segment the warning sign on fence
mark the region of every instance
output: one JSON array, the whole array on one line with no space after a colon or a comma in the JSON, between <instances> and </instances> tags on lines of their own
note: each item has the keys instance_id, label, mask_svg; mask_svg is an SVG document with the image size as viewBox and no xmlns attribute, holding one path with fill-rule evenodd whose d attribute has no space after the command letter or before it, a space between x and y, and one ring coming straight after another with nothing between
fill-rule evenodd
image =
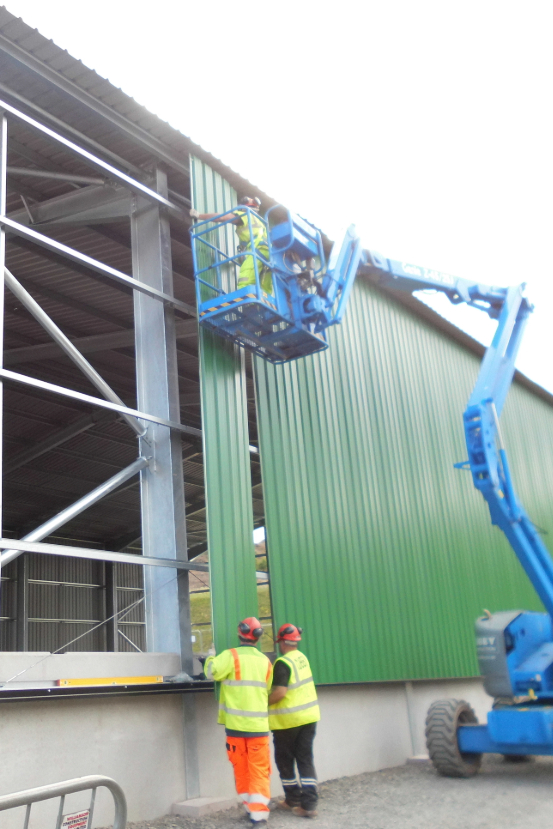
<instances>
[{"instance_id":1,"label":"warning sign on fence","mask_svg":"<svg viewBox=\"0 0 553 829\"><path fill-rule=\"evenodd\" d=\"M61 829L88 829L90 810L83 810L75 813L64 815L62 820Z\"/></svg>"}]
</instances>

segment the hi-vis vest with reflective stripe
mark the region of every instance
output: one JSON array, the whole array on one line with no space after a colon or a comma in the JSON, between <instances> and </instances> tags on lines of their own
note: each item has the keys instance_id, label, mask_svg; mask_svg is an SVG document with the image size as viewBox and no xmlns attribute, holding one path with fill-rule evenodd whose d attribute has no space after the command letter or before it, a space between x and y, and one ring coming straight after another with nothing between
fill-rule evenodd
<instances>
[{"instance_id":1,"label":"hi-vis vest with reflective stripe","mask_svg":"<svg viewBox=\"0 0 553 829\"><path fill-rule=\"evenodd\" d=\"M250 732L268 732L268 698L272 677L272 665L268 658L254 647L244 646L224 651L219 655L208 659L205 666L206 676L220 682L219 711L218 722L223 724L229 729Z\"/></svg>"},{"instance_id":2,"label":"hi-vis vest with reflective stripe","mask_svg":"<svg viewBox=\"0 0 553 829\"><path fill-rule=\"evenodd\" d=\"M271 730L285 729L319 721L320 715L316 691L308 659L304 654L296 650L288 653L275 661L284 661L291 669L290 680L285 697L276 704L269 706L269 725Z\"/></svg>"},{"instance_id":3,"label":"hi-vis vest with reflective stripe","mask_svg":"<svg viewBox=\"0 0 553 829\"><path fill-rule=\"evenodd\" d=\"M256 248L261 244L267 244L266 228L261 219L252 210L250 213L252 230L254 242ZM241 243L251 248L251 241L249 228L247 211L235 210L233 214L242 220L243 224L235 226L235 230Z\"/></svg>"}]
</instances>

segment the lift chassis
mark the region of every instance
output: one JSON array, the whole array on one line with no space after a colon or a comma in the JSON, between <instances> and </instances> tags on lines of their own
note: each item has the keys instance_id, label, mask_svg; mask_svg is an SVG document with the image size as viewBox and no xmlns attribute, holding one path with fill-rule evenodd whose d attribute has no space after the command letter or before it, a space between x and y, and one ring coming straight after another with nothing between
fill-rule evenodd
<instances>
[{"instance_id":1,"label":"lift chassis","mask_svg":"<svg viewBox=\"0 0 553 829\"><path fill-rule=\"evenodd\" d=\"M515 371L515 362L527 320L533 309L524 294L525 284L507 288L478 284L446 274L390 259L363 249L352 225L341 243L336 244L326 263L319 231L306 221L276 207L277 221L271 224L271 210L267 217L267 246L265 255L254 250L253 239L250 249L255 265L255 284L238 290L232 287L241 254L224 252L214 241L213 225L206 221L195 226L192 233L200 323L254 351L272 362L283 362L327 348L326 329L341 321L357 271L362 268L383 286L409 292L430 288L445 293L452 303L464 303L480 309L498 322L496 332L487 350L463 417L468 459L455 465L471 472L473 483L486 500L492 523L503 531L544 606L546 613L518 611L488 613L476 621L477 654L486 692L496 700L485 724L479 724L468 702L450 699L435 701L427 714L426 733L429 756L439 773L451 776L471 776L479 769L482 753L500 753L515 760L530 755L553 755L553 560L516 494L498 421ZM272 295L262 291L260 276L263 268L272 271Z\"/></svg>"}]
</instances>

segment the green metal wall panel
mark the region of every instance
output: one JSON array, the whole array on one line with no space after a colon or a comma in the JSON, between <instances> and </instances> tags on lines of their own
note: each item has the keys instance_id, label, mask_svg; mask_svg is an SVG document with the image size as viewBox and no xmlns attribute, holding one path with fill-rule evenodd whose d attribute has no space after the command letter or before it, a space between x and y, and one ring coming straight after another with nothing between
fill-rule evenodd
<instances>
[{"instance_id":1,"label":"green metal wall panel","mask_svg":"<svg viewBox=\"0 0 553 829\"><path fill-rule=\"evenodd\" d=\"M273 609L277 626L288 620L304 627L305 646L319 683L467 676L478 674L472 624L483 609L541 608L538 600L502 533L491 525L485 501L473 488L470 473L454 470L453 463L465 459L462 414L479 370L479 358L376 289L358 279L343 324L330 331L330 350L280 367L255 360L256 387ZM533 520L553 538L553 409L544 401L516 383L510 393L501 421L519 492Z\"/></svg>"},{"instance_id":2,"label":"green metal wall panel","mask_svg":"<svg viewBox=\"0 0 553 829\"><path fill-rule=\"evenodd\" d=\"M200 378L207 515L207 525L214 638L217 652L236 643L236 626L239 619L256 614L258 609L253 538L253 519L244 353L230 342L200 328ZM191 157L190 162L193 205L202 212L220 213L236 204L236 193L220 176L197 158ZM221 247L223 234L229 247L234 244L232 228L215 229Z\"/></svg>"}]
</instances>

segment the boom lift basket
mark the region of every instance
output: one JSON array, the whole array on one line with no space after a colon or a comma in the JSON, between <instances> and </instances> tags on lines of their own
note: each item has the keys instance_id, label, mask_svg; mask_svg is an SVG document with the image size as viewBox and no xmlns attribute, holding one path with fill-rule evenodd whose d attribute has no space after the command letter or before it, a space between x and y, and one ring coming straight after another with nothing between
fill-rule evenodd
<instances>
[{"instance_id":1,"label":"boom lift basket","mask_svg":"<svg viewBox=\"0 0 553 829\"><path fill-rule=\"evenodd\" d=\"M213 219L196 222L190 230L196 286L197 305L200 325L234 341L273 363L284 363L328 348L325 331L315 332L315 326L298 323L294 311L294 290L284 275L274 267L273 245L279 253L299 251L295 255L297 260L318 256L322 251L322 242L317 243L315 228L297 217L269 228L268 221L255 213L256 221L262 221L265 226L268 245L261 244L255 239L250 208L241 205ZM235 217L217 220L238 209L248 220L249 240L244 249L239 249L233 232ZM246 256L254 261L255 283L237 289L239 273ZM266 281L267 270L272 274L272 293L263 290L264 276ZM297 263L290 273L294 278L301 269ZM268 250L269 258L263 253Z\"/></svg>"}]
</instances>

